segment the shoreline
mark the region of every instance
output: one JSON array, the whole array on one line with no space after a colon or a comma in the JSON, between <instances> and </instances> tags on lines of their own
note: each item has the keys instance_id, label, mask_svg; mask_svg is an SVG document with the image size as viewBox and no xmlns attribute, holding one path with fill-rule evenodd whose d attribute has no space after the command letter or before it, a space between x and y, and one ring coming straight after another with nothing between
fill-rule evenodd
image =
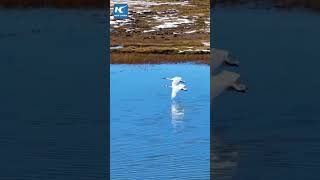
<instances>
[{"instance_id":1,"label":"shoreline","mask_svg":"<svg viewBox=\"0 0 320 180\"><path fill-rule=\"evenodd\" d=\"M211 55L209 54L155 54L135 53L111 53L110 56L110 64L171 64L184 63L188 63L205 64L210 65L210 61Z\"/></svg>"}]
</instances>

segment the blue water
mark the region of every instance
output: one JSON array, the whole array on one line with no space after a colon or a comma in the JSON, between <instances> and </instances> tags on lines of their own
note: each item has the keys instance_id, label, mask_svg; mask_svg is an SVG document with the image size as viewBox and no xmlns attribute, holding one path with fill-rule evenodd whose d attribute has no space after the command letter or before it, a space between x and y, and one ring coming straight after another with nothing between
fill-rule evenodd
<instances>
[{"instance_id":1,"label":"blue water","mask_svg":"<svg viewBox=\"0 0 320 180\"><path fill-rule=\"evenodd\" d=\"M0 16L1 25L0 32L0 79L1 83L0 94L0 160L0 179L13 180L13 179L36 180L64 179L69 180L107 179L108 156L107 145L108 141L107 130L107 68L104 54L106 50L102 47L105 42L105 24L103 24L104 10L70 10L44 9L0 9Z\"/></svg>"},{"instance_id":2,"label":"blue water","mask_svg":"<svg viewBox=\"0 0 320 180\"><path fill-rule=\"evenodd\" d=\"M214 100L213 125L217 145L215 149L220 155L227 154L223 159L233 162L233 166L222 168L216 161L216 174L215 179L254 180L286 179L295 180L307 179L312 180L319 179L320 155L320 113L319 109L320 105L320 70L319 36L320 28L320 15L300 10L289 11L265 10L250 10L243 8L217 8L215 13L214 34L214 39L216 47L229 50L238 57L241 63L241 67L232 70L240 72L242 81L249 87L248 94L227 93Z\"/></svg>"},{"instance_id":3,"label":"blue water","mask_svg":"<svg viewBox=\"0 0 320 180\"><path fill-rule=\"evenodd\" d=\"M111 116L110 120L111 136L110 140L111 150L111 179L115 180L132 179L205 179L209 179L210 169L210 106L209 73L210 69L208 65L176 64L174 65L111 65L110 79L111 87ZM179 92L175 100L171 102L171 89L166 85L170 85L170 81L162 79L164 77L172 77L177 75L181 76L187 83L188 91Z\"/></svg>"}]
</instances>

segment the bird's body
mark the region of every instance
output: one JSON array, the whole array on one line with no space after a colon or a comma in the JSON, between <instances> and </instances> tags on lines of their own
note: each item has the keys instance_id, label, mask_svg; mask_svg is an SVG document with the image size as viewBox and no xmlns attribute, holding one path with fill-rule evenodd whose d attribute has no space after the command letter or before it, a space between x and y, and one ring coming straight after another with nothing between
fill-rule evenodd
<instances>
[{"instance_id":1,"label":"bird's body","mask_svg":"<svg viewBox=\"0 0 320 180\"><path fill-rule=\"evenodd\" d=\"M180 84L171 86L172 90L171 97L171 99L174 99L175 98L177 94L180 90L187 91L187 89L185 85L181 83Z\"/></svg>"},{"instance_id":2,"label":"bird's body","mask_svg":"<svg viewBox=\"0 0 320 180\"><path fill-rule=\"evenodd\" d=\"M181 77L175 76L177 77L169 78L162 78L165 79L170 80L172 81L171 85L172 84L170 87L172 88L171 99L174 99L175 98L177 94L180 90L187 91L187 88L185 84L182 84L186 82L184 81L183 81Z\"/></svg>"}]
</instances>

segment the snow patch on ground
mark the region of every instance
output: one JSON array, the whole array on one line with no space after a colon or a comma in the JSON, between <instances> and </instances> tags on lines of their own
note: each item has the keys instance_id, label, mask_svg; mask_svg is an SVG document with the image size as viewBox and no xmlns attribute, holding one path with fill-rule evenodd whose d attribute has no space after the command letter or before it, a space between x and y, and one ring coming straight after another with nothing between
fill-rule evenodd
<instances>
[{"instance_id":1,"label":"snow patch on ground","mask_svg":"<svg viewBox=\"0 0 320 180\"><path fill-rule=\"evenodd\" d=\"M209 47L210 46L210 42L202 42L203 45Z\"/></svg>"},{"instance_id":2,"label":"snow patch on ground","mask_svg":"<svg viewBox=\"0 0 320 180\"><path fill-rule=\"evenodd\" d=\"M191 34L197 32L197 30L191 30L193 31L189 31L183 32L186 34Z\"/></svg>"}]
</instances>

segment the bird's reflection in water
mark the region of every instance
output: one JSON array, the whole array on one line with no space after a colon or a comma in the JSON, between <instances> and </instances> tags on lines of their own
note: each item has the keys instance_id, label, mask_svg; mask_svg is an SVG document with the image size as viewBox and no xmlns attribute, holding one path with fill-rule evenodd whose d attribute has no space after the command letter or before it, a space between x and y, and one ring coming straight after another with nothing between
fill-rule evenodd
<instances>
[{"instance_id":1,"label":"bird's reflection in water","mask_svg":"<svg viewBox=\"0 0 320 180\"><path fill-rule=\"evenodd\" d=\"M172 125L175 130L175 132L181 131L184 127L184 116L185 112L183 106L176 102L177 101L172 101L171 108L171 121Z\"/></svg>"}]
</instances>

